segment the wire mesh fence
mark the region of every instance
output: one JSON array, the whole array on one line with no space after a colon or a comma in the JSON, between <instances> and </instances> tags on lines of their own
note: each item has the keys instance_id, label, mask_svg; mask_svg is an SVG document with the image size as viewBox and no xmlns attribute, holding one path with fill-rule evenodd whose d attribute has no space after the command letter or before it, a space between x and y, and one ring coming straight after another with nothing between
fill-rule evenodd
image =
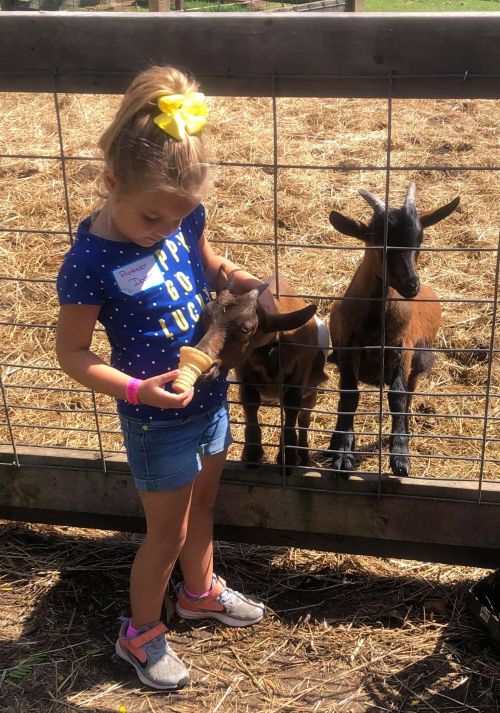
<instances>
[{"instance_id":1,"label":"wire mesh fence","mask_svg":"<svg viewBox=\"0 0 500 713\"><path fill-rule=\"evenodd\" d=\"M19 183L41 180L41 197L50 215L45 229L10 220L1 229L5 248L16 265L14 273L3 274L4 314L1 324L7 335L4 341L6 358L2 360L3 445L10 444L15 458L19 445L80 449L99 453L104 470L107 456L122 450L111 401L72 384L58 371L50 351L55 330L53 284L55 261L51 259L50 276L40 277L40 263L56 248L61 257L72 239L81 203L85 203L88 186L100 170L99 157L74 154L70 130L65 128L64 108L76 98L54 92L52 137L60 152L7 152L1 155L4 174L10 182L15 172ZM456 345L454 328L444 325L435 353L450 364L444 390L431 382L416 392L418 410L412 414L411 439L414 476L477 478L477 496L480 500L483 478L496 478L500 451L497 325L499 246L494 224L486 237L472 246L460 246L448 237L446 246L426 240L421 249L421 259L431 266L434 260L467 260L468 266L485 267L484 275L472 273L469 289L457 295L449 291L438 298L448 319L459 310L470 310L469 323L481 327ZM393 165L393 143L387 140L386 165L326 164L315 165L283 161L280 157L280 123L287 125L286 109L280 117L279 100L273 96L269 102L273 161L222 161L216 164L217 174L229 170L232 176L258 172L268 179L269 201L273 205L266 218L275 236L270 240L268 228L255 240L212 237L215 247L245 262L245 254L253 248L265 255L256 271L272 268L288 277L291 266L300 282L300 265L349 260L354 268L364 247L344 244L329 236L325 242L281 227L291 216L281 205L280 181L291 171L342 175L354 196L355 176L377 172L386 179L385 198L391 204L393 176L432 171L441 176L497 174L499 168L493 160L489 166L441 164ZM363 387L362 396L368 403L358 411L355 431L360 440L358 470L382 475L387 471L389 411L382 388ZM314 470L327 476L330 470L328 442L338 412L336 402L339 392L336 373L332 368L329 382L321 389L310 432L317 446L312 449ZM262 477L274 459L283 433L283 403L263 407L268 463L262 464L255 478ZM342 298L342 291L336 283L325 284L319 275L313 282L319 288L315 291L300 289L301 296L319 305L321 316L327 321L329 304ZM36 240L36 248L29 248L36 264L18 262L16 253L25 241ZM243 426L236 387L231 388L231 400L235 430ZM393 119L391 96L386 101L387 135L391 134ZM54 181L46 181L59 170L58 195L54 196ZM243 444L241 433L233 449L233 459ZM44 319L44 304L51 305L50 319ZM84 172L84 186L78 186L74 178ZM373 347L388 354L392 348L382 345ZM453 379L453 369L461 376L462 384ZM479 283L485 296L474 293ZM456 221L455 230L465 229ZM213 205L217 209L217 188Z\"/></svg>"},{"instance_id":2,"label":"wire mesh fence","mask_svg":"<svg viewBox=\"0 0 500 713\"><path fill-rule=\"evenodd\" d=\"M436 365L415 391L410 419L410 477L405 479L408 494L427 500L429 517L436 504L461 500L489 506L500 503L496 488L500 469L499 268L500 262L498 190L499 160L497 130L500 108L498 92L491 99L447 98L455 81L474 81L474 76L439 73L423 76L390 73L384 76L385 96L362 98L300 95L301 76L294 76L295 97L281 96L278 88L291 78L282 73L269 77L268 95L211 97L207 139L214 158L212 188L206 202L208 213L207 235L216 250L262 278L274 273L290 282L300 296L318 306L318 316L328 324L330 307L342 299L366 249L360 242L334 232L327 219L332 208L361 221L370 215L357 190L368 189L390 206L401 206L410 180L416 182L418 209L430 209L460 195L460 208L444 222L427 230L419 260L422 281L436 289L443 319L434 347ZM82 455L80 469L102 473L126 468L113 400L75 384L58 369L54 347L57 307L54 283L57 270L81 220L91 208L102 165L94 146L117 108L119 96L63 92L74 79L60 70L54 73L52 95L10 91L1 95L3 149L0 158L2 271L0 275L2 348L0 434L3 465L15 468L39 460L40 467L64 471L66 454ZM320 387L308 430L311 465L289 469L274 463L284 440L284 389L279 403L262 405L260 410L265 460L250 472L241 462L245 422L237 384L230 385L229 400L235 441L229 453L235 479L299 493L331 491L334 478L330 440L340 409L338 368L327 365L328 381ZM339 486L348 497L360 495L356 482L371 483L381 502L394 497L393 485L398 479L389 474L391 415L382 378L378 386L363 384L354 426L357 442L353 488ZM433 84L432 99L401 99L393 89L398 82L425 80ZM104 331L97 328L92 348L105 359L110 358ZM381 343L367 347L389 358L394 348L386 343L383 329ZM320 85L326 77L309 73L304 81ZM105 82L110 73L100 70L92 74ZM259 80L257 73L245 73L244 81ZM333 81L341 85L348 75L338 74ZM383 251L390 254L385 226ZM391 299L380 300L381 316ZM42 458L52 453L49 464Z\"/></svg>"}]
</instances>

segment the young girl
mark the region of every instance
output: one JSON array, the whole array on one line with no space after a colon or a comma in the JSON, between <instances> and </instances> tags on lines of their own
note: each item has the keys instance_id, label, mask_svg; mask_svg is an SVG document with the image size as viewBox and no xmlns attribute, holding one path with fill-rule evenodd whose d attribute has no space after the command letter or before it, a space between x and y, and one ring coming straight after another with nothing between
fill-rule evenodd
<instances>
[{"instance_id":1,"label":"young girl","mask_svg":"<svg viewBox=\"0 0 500 713\"><path fill-rule=\"evenodd\" d=\"M136 77L126 93L115 118L100 140L105 162L103 178L107 194L103 209L81 222L75 243L66 256L57 280L60 309L57 337L57 354L62 370L84 386L116 398L129 463L145 514L148 531L133 563L130 580L131 617L123 622L115 648L119 656L134 666L141 681L157 689L179 689L188 682L188 671L165 640L165 626L160 621L162 602L175 560L179 559L184 581L177 590L177 613L188 619L212 618L234 626L252 625L263 617L265 606L231 589L213 571L212 511L228 446L231 442L226 401L227 384L222 378L178 394L171 390L182 345L196 344L200 337L198 322L203 305L210 300L220 265L236 270L236 287L243 292L261 283L249 273L215 254L203 232L205 215L201 202L207 183L207 164L201 136L207 119L207 108L193 78L172 67L153 67ZM104 325L111 347L111 365L105 363L89 349L96 320Z\"/></svg>"}]
</instances>

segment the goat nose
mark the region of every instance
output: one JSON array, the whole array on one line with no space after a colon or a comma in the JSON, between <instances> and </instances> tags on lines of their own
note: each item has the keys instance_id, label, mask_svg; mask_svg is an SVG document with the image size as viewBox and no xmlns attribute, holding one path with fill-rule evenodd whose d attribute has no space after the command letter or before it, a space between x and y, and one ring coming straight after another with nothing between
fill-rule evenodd
<instances>
[{"instance_id":1,"label":"goat nose","mask_svg":"<svg viewBox=\"0 0 500 713\"><path fill-rule=\"evenodd\" d=\"M420 282L418 278L408 282L406 292L408 297L415 297L418 293L420 289Z\"/></svg>"}]
</instances>

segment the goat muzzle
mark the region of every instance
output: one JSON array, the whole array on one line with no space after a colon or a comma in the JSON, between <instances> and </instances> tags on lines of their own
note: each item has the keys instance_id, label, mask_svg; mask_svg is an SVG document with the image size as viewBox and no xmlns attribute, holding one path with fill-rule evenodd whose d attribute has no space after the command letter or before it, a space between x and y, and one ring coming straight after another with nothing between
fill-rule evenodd
<instances>
[{"instance_id":1,"label":"goat muzzle","mask_svg":"<svg viewBox=\"0 0 500 713\"><path fill-rule=\"evenodd\" d=\"M407 284L403 286L395 288L403 298L407 299L411 299L415 298L418 294L420 290L420 283L418 282L415 284Z\"/></svg>"}]
</instances>

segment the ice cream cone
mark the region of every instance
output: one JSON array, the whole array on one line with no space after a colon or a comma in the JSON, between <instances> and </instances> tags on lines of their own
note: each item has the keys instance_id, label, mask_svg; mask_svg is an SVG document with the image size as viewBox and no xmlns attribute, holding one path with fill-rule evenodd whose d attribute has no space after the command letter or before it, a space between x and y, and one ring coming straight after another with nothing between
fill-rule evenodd
<instances>
[{"instance_id":1,"label":"ice cream cone","mask_svg":"<svg viewBox=\"0 0 500 713\"><path fill-rule=\"evenodd\" d=\"M180 348L180 373L173 383L173 387L176 391L181 392L190 388L201 374L204 371L212 364L213 359L206 354L192 347L183 347Z\"/></svg>"}]
</instances>

